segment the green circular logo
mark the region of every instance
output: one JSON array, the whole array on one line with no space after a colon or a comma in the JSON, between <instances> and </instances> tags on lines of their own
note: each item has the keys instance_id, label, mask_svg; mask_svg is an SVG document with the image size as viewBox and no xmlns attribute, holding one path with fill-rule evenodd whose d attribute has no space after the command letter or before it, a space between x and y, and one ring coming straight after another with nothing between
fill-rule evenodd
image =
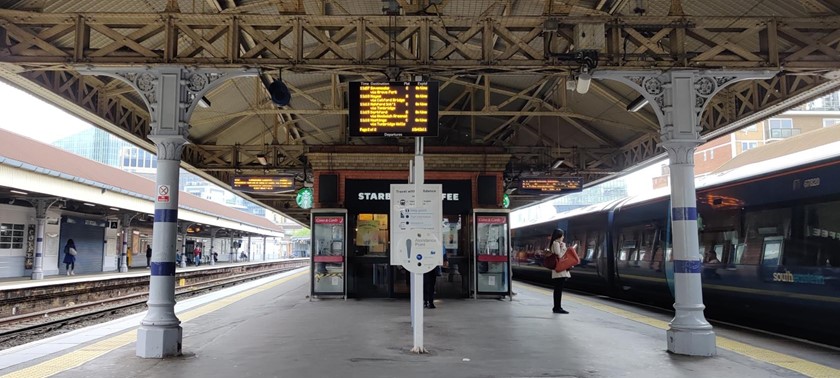
<instances>
[{"instance_id":1,"label":"green circular logo","mask_svg":"<svg viewBox=\"0 0 840 378\"><path fill-rule=\"evenodd\" d=\"M504 192L502 204L503 208L509 208L510 204L510 198L508 194Z\"/></svg>"},{"instance_id":2,"label":"green circular logo","mask_svg":"<svg viewBox=\"0 0 840 378\"><path fill-rule=\"evenodd\" d=\"M308 209L312 207L313 203L313 192L312 188L304 187L297 192L296 198L296 202L299 207L304 209Z\"/></svg>"}]
</instances>

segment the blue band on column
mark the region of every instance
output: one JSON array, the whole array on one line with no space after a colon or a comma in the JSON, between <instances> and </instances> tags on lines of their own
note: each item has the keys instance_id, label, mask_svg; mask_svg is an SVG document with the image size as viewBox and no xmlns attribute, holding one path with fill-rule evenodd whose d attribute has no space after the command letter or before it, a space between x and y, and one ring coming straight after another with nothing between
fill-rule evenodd
<instances>
[{"instance_id":1,"label":"blue band on column","mask_svg":"<svg viewBox=\"0 0 840 378\"><path fill-rule=\"evenodd\" d=\"M168 222L172 223L177 222L177 209L156 209L154 216L154 222Z\"/></svg>"},{"instance_id":2,"label":"blue band on column","mask_svg":"<svg viewBox=\"0 0 840 378\"><path fill-rule=\"evenodd\" d=\"M36 237L36 242L43 242L43 238L42 237L38 237L37 239Z\"/></svg>"},{"instance_id":3,"label":"blue band on column","mask_svg":"<svg viewBox=\"0 0 840 378\"><path fill-rule=\"evenodd\" d=\"M173 262L151 262L150 267L152 277L153 276L175 276L176 264Z\"/></svg>"},{"instance_id":4,"label":"blue band on column","mask_svg":"<svg viewBox=\"0 0 840 378\"><path fill-rule=\"evenodd\" d=\"M702 268L702 263L698 260L674 260L674 273L700 273Z\"/></svg>"},{"instance_id":5,"label":"blue band on column","mask_svg":"<svg viewBox=\"0 0 840 378\"><path fill-rule=\"evenodd\" d=\"M37 253L36 252L35 257L42 257L42 254L41 253Z\"/></svg>"},{"instance_id":6,"label":"blue band on column","mask_svg":"<svg viewBox=\"0 0 840 378\"><path fill-rule=\"evenodd\" d=\"M672 209L672 219L676 221L686 220L684 221L693 220L697 220L698 218L697 213L697 209L694 207L676 207Z\"/></svg>"}]
</instances>

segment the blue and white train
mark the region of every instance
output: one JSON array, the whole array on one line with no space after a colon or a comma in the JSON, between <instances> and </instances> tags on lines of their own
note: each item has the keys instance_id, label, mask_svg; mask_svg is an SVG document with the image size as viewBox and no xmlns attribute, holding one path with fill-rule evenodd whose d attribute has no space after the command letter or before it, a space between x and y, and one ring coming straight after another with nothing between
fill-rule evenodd
<instances>
[{"instance_id":1,"label":"blue and white train","mask_svg":"<svg viewBox=\"0 0 840 378\"><path fill-rule=\"evenodd\" d=\"M739 156L756 162L724 170L698 180L697 193L699 247L702 260L703 297L708 318L808 339L825 344L840 346L840 182L840 142L836 130L820 130L813 135L766 146L767 150ZM550 271L540 266L551 232L556 226L567 231L567 242L578 243L582 263L573 269L573 278L567 282L567 287L636 301L673 309L673 271L668 191L654 191L646 195L595 205L558 214L548 221L512 229L514 279L549 284ZM791 154L789 149L815 145L819 146Z\"/></svg>"}]
</instances>

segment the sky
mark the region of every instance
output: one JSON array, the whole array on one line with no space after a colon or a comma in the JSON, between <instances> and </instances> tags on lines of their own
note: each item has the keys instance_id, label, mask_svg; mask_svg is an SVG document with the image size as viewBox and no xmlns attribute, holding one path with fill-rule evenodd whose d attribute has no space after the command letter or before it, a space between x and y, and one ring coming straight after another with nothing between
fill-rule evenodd
<instances>
[{"instance_id":1,"label":"sky","mask_svg":"<svg viewBox=\"0 0 840 378\"><path fill-rule=\"evenodd\" d=\"M4 99L0 103L0 113L2 117L0 121L0 128L8 130L37 140L49 144L60 139L94 126L64 111L8 84L0 82L0 98Z\"/></svg>"}]
</instances>

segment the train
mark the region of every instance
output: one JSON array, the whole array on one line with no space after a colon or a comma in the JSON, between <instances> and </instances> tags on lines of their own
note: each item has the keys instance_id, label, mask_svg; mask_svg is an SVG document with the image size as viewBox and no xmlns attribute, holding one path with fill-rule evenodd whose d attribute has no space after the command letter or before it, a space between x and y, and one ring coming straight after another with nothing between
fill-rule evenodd
<instances>
[{"instance_id":1,"label":"train","mask_svg":"<svg viewBox=\"0 0 840 378\"><path fill-rule=\"evenodd\" d=\"M808 146L807 140L777 142L763 147L769 150L742 154L711 174L697 180L698 234L703 296L706 318L840 347L840 171L839 138L821 130L808 137L819 146L798 150L796 146ZM526 225L512 225L511 236L513 279L550 285L550 271L542 266L552 230L557 227L565 230L568 245L577 244L582 263L574 268L566 288L628 300L673 310L674 281L671 245L670 192L666 189L555 214L548 220Z\"/></svg>"}]
</instances>

